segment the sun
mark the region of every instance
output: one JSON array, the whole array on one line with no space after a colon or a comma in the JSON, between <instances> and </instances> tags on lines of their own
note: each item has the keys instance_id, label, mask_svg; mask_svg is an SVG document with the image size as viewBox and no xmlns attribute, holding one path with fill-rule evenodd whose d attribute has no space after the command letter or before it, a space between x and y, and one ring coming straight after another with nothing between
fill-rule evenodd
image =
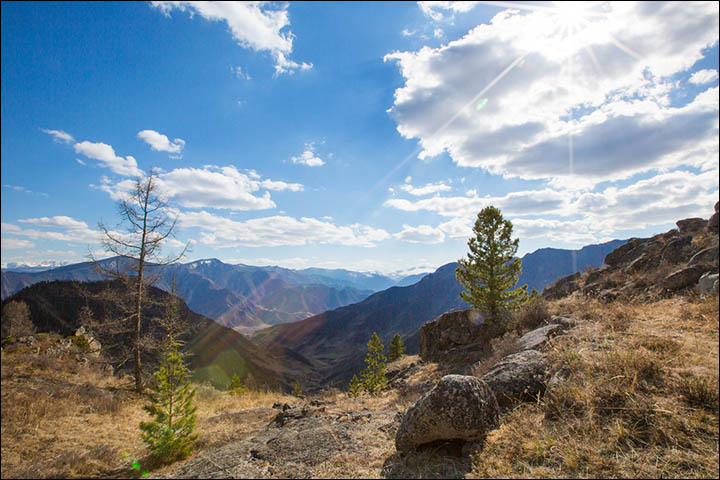
<instances>
[{"instance_id":1,"label":"sun","mask_svg":"<svg viewBox=\"0 0 720 480\"><path fill-rule=\"evenodd\" d=\"M571 34L580 29L583 23L586 23L586 16L589 12L587 2L579 1L561 1L555 2L555 6L553 9L553 13L561 27L569 34Z\"/></svg>"}]
</instances>

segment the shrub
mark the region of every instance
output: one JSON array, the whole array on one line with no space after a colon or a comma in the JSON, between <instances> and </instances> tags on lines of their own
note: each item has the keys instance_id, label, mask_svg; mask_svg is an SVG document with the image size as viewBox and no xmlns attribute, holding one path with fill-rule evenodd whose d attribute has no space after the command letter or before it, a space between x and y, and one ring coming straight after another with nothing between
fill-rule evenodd
<instances>
[{"instance_id":1,"label":"shrub","mask_svg":"<svg viewBox=\"0 0 720 480\"><path fill-rule=\"evenodd\" d=\"M384 346L380 341L376 332L374 332L368 344L368 351L366 355L365 362L367 366L361 375L363 388L371 395L377 395L387 383L387 378L385 377L386 359L385 355L382 353Z\"/></svg>"}]
</instances>

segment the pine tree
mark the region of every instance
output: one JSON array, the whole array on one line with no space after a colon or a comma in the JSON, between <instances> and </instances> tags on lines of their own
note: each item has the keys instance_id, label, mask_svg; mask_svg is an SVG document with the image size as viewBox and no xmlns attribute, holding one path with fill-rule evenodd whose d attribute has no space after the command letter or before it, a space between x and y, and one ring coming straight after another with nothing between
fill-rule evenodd
<instances>
[{"instance_id":1,"label":"pine tree","mask_svg":"<svg viewBox=\"0 0 720 480\"><path fill-rule=\"evenodd\" d=\"M404 355L405 349L404 344L400 335L397 332L392 339L390 344L389 351L389 361L392 362L400 358Z\"/></svg>"},{"instance_id":2,"label":"pine tree","mask_svg":"<svg viewBox=\"0 0 720 480\"><path fill-rule=\"evenodd\" d=\"M485 315L488 322L499 324L504 312L516 309L527 299L527 285L514 289L521 271L521 260L515 257L519 241L511 239L513 226L510 221L504 219L499 209L489 205L479 213L473 229L475 236L468 240L469 251L467 260L461 258L455 274L458 281L467 291L460 292L461 297Z\"/></svg>"},{"instance_id":3,"label":"pine tree","mask_svg":"<svg viewBox=\"0 0 720 480\"><path fill-rule=\"evenodd\" d=\"M294 397L299 397L303 395L303 393L300 386L299 381L296 380L293 390L291 391L291 395L296 396Z\"/></svg>"},{"instance_id":4,"label":"pine tree","mask_svg":"<svg viewBox=\"0 0 720 480\"><path fill-rule=\"evenodd\" d=\"M228 388L228 392L234 395L241 395L249 393L249 389L245 386L236 373L235 373L231 380Z\"/></svg>"},{"instance_id":5,"label":"pine tree","mask_svg":"<svg viewBox=\"0 0 720 480\"><path fill-rule=\"evenodd\" d=\"M142 438L155 458L164 463L168 463L185 458L192 452L197 436L193 431L195 427L197 407L192 405L196 390L190 388L190 383L187 377L188 371L183 362L183 354L179 352L177 343L172 342L165 350L160 369L155 372L156 385L155 392L149 395L151 403L142 408L155 418L149 422L141 422Z\"/></svg>"},{"instance_id":6,"label":"pine tree","mask_svg":"<svg viewBox=\"0 0 720 480\"><path fill-rule=\"evenodd\" d=\"M353 375L353 377L350 382L348 388L348 396L353 397L357 397L361 395L363 386L357 377L357 375Z\"/></svg>"},{"instance_id":7,"label":"pine tree","mask_svg":"<svg viewBox=\"0 0 720 480\"><path fill-rule=\"evenodd\" d=\"M387 382L385 375L386 360L388 360L383 353L384 346L380 341L376 332L374 332L368 344L368 351L365 358L366 368L361 374L363 387L367 392L373 396L378 395Z\"/></svg>"}]
</instances>

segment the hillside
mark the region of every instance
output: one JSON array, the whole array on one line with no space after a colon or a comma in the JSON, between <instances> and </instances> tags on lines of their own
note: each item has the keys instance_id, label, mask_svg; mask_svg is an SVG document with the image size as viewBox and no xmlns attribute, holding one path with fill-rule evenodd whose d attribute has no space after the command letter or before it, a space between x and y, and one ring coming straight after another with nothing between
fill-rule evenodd
<instances>
[{"instance_id":1,"label":"hillside","mask_svg":"<svg viewBox=\"0 0 720 480\"><path fill-rule=\"evenodd\" d=\"M221 387L226 385L235 372L243 379L249 376L259 385L290 390L295 377L312 375L313 370L311 362L295 354L276 347L260 349L242 335L190 310L184 302L179 301L178 313L180 321L190 326L189 332L183 339L187 346L189 365L194 371L194 377L199 381L207 380ZM94 282L54 281L38 283L22 290L2 303L21 301L28 305L32 321L38 332L58 334L62 336L73 335L81 323L78 312L87 304L97 321L103 323L122 316L118 301L122 294L120 282ZM154 287L149 287L144 309L145 322L142 327L142 335L161 340L165 334L165 329L146 319L161 317L171 294ZM103 347L103 355L115 368L126 374L131 366L131 361L122 365L130 340L129 336L118 336L98 327L94 332ZM149 343L143 350L143 364L146 376L152 371L159 350ZM103 291L103 297L97 297ZM288 378L288 372L294 373Z\"/></svg>"}]
</instances>

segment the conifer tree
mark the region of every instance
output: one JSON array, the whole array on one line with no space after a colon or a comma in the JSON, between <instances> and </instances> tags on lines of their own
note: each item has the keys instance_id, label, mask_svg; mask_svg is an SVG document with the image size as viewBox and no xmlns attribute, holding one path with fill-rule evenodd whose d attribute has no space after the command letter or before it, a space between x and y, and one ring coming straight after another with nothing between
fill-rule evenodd
<instances>
[{"instance_id":1,"label":"conifer tree","mask_svg":"<svg viewBox=\"0 0 720 480\"><path fill-rule=\"evenodd\" d=\"M521 271L521 260L515 257L518 247L519 239L512 240L512 223L508 220L504 219L499 209L489 205L479 213L473 229L475 236L469 239L468 244L470 251L467 259L460 259L456 272L457 281L467 290L460 293L462 299L486 315L487 322L500 323L503 312L515 309L527 299L527 285L514 289Z\"/></svg>"},{"instance_id":2,"label":"conifer tree","mask_svg":"<svg viewBox=\"0 0 720 480\"><path fill-rule=\"evenodd\" d=\"M392 362L400 358L404 355L405 349L404 344L400 335L397 332L392 339L390 344L389 351L389 361Z\"/></svg>"},{"instance_id":3,"label":"conifer tree","mask_svg":"<svg viewBox=\"0 0 720 480\"><path fill-rule=\"evenodd\" d=\"M302 396L303 394L298 380L296 380L293 390L291 391L291 395L298 397Z\"/></svg>"},{"instance_id":4,"label":"conifer tree","mask_svg":"<svg viewBox=\"0 0 720 480\"><path fill-rule=\"evenodd\" d=\"M193 431L195 427L197 406L193 406L193 400L197 390L190 388L190 383L187 377L188 371L183 362L183 354L178 351L178 344L173 342L166 347L160 369L155 372L156 385L153 393L149 395L151 403L142 408L155 418L149 422L141 422L142 438L155 458L164 463L168 463L185 458L192 452L197 436Z\"/></svg>"},{"instance_id":5,"label":"conifer tree","mask_svg":"<svg viewBox=\"0 0 720 480\"><path fill-rule=\"evenodd\" d=\"M232 378L229 385L228 390L230 394L237 395L241 395L249 393L249 389L245 386L236 373L235 373Z\"/></svg>"},{"instance_id":6,"label":"conifer tree","mask_svg":"<svg viewBox=\"0 0 720 480\"><path fill-rule=\"evenodd\" d=\"M353 397L359 397L362 392L363 387L361 383L357 377L357 375L353 375L353 377L350 382L348 388L348 396Z\"/></svg>"},{"instance_id":7,"label":"conifer tree","mask_svg":"<svg viewBox=\"0 0 720 480\"><path fill-rule=\"evenodd\" d=\"M363 388L370 394L374 396L378 395L387 382L385 375L386 360L388 360L383 353L384 346L380 341L376 332L374 332L368 344L368 351L365 358L366 368L361 374Z\"/></svg>"}]
</instances>

